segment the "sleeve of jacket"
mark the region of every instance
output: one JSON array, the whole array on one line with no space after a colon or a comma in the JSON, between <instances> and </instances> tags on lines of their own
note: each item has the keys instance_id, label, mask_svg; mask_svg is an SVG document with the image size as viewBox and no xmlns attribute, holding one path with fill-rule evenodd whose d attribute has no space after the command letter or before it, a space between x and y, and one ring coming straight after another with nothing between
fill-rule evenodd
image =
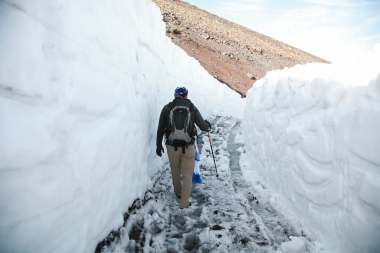
<instances>
[{"instance_id":1,"label":"sleeve of jacket","mask_svg":"<svg viewBox=\"0 0 380 253\"><path fill-rule=\"evenodd\" d=\"M168 110L166 105L162 110L160 115L158 127L157 132L156 146L162 146L162 142L165 131L166 126L167 122L167 112Z\"/></svg>"},{"instance_id":2,"label":"sleeve of jacket","mask_svg":"<svg viewBox=\"0 0 380 253\"><path fill-rule=\"evenodd\" d=\"M208 131L209 127L208 125L203 118L201 114L198 110L197 108L195 111L194 117L194 121L199 128L203 131Z\"/></svg>"}]
</instances>

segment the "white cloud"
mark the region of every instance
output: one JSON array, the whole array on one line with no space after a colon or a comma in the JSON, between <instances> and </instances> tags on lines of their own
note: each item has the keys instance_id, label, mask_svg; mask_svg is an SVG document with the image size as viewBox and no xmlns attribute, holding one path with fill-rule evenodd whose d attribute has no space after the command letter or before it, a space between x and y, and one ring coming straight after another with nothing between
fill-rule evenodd
<instances>
[{"instance_id":1,"label":"white cloud","mask_svg":"<svg viewBox=\"0 0 380 253\"><path fill-rule=\"evenodd\" d=\"M355 6L359 4L352 1L348 0L333 0L335 1L327 0L300 0L303 2L312 3L320 5L331 6L343 6L341 7Z\"/></svg>"}]
</instances>

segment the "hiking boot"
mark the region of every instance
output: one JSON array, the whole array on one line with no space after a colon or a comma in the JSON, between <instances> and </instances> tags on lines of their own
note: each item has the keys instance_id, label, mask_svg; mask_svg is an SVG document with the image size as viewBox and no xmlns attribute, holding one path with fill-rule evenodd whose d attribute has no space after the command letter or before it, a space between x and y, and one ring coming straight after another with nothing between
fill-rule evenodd
<instances>
[{"instance_id":1,"label":"hiking boot","mask_svg":"<svg viewBox=\"0 0 380 253\"><path fill-rule=\"evenodd\" d=\"M185 207L188 208L191 206L191 202L190 201L188 207ZM184 208L180 208L180 209L184 209Z\"/></svg>"}]
</instances>

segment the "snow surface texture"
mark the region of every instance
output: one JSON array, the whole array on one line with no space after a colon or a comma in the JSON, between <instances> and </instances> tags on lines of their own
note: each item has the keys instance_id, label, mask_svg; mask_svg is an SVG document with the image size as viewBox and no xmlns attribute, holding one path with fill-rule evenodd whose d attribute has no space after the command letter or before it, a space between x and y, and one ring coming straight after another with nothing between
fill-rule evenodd
<instances>
[{"instance_id":1,"label":"snow surface texture","mask_svg":"<svg viewBox=\"0 0 380 253\"><path fill-rule=\"evenodd\" d=\"M324 244L325 248L337 252L379 252L380 246L380 79L380 44L368 59L355 66L346 66L319 64L309 64L279 71L269 72L266 77L258 81L248 93L242 134L245 138L245 153L240 161L244 176L253 180L261 179L303 223L306 233ZM282 250L286 253L286 245Z\"/></svg>"},{"instance_id":2,"label":"snow surface texture","mask_svg":"<svg viewBox=\"0 0 380 253\"><path fill-rule=\"evenodd\" d=\"M105 1L47 1L6 0L0 2L0 213L0 252L93 252L98 242L104 239L112 229L116 229L123 224L123 215L136 198L142 197L146 190L152 186L152 181L168 158L158 158L155 153L155 142L158 117L163 106L173 99L174 89L178 86L186 86L189 90L189 97L200 110L205 119L215 113L228 114L239 112L236 108L243 106L239 95L222 86L203 69L200 64L174 45L165 35L165 27L159 10L150 0L128 1L115 0Z\"/></svg>"},{"instance_id":3,"label":"snow surface texture","mask_svg":"<svg viewBox=\"0 0 380 253\"><path fill-rule=\"evenodd\" d=\"M157 180L152 189L147 192L143 199L136 201L127 214L125 225L110 235L99 247L96 252L108 253L127 252L168 252L172 253L185 252L233 252L298 253L326 253L319 244L311 241L303 234L300 226L291 226L286 218L274 210L269 190L259 183L252 183L243 178L239 163L239 158L241 154L238 150L244 144L236 142L236 133L240 132L240 123L234 117L216 117L212 122L211 136L219 178L216 174L210 146L207 135L203 132L198 140L198 145L201 151L201 166L202 184L193 184L190 200L192 204L188 209L179 210L179 199L174 195L169 165Z\"/></svg>"}]
</instances>

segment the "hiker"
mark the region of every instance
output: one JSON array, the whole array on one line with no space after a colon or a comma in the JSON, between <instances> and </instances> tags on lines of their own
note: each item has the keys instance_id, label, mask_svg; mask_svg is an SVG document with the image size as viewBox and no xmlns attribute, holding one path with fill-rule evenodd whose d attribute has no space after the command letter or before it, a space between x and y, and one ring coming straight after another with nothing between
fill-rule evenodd
<instances>
[{"instance_id":1,"label":"hiker","mask_svg":"<svg viewBox=\"0 0 380 253\"><path fill-rule=\"evenodd\" d=\"M197 133L195 126L195 124L203 131L211 131L211 125L208 121L203 119L201 114L188 98L188 90L184 87L176 87L174 95L174 100L170 103L164 106L161 112L157 131L156 150L156 154L161 157L164 150L162 144L163 136L165 133L165 142L170 164L172 176L172 180L174 188L174 192L179 199L180 197L180 209L187 208L192 204L189 201L192 184L192 178L194 170L195 158L195 149L194 144ZM182 171L183 181L181 186L180 174Z\"/></svg>"}]
</instances>

